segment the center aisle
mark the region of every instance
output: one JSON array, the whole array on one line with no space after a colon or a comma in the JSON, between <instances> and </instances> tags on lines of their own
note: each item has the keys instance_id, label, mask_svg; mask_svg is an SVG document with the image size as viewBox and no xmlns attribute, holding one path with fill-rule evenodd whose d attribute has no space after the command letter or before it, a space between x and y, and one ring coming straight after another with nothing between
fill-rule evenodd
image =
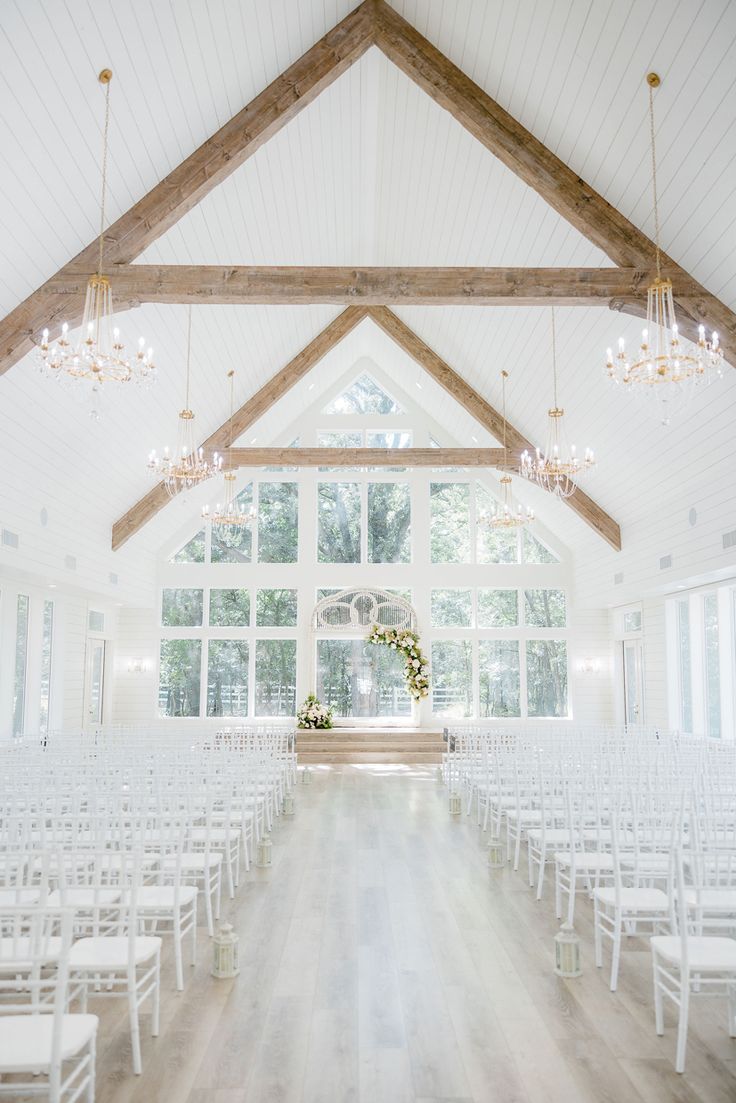
<instances>
[{"instance_id":1,"label":"center aisle","mask_svg":"<svg viewBox=\"0 0 736 1103\"><path fill-rule=\"evenodd\" d=\"M104 1016L99 1042L97 1099L106 1103L412 1103L444 1100L479 1103L654 1103L675 1098L691 1103L733 1100L736 1081L724 1029L722 1051L705 1048L697 1027L715 1012L695 1007L686 1076L673 1072L674 1034L669 1016L665 1039L655 1037L651 1000L651 967L646 944L635 939L623 955L620 991L612 997L586 951L583 978L565 984L552 973L552 941L557 928L550 906L536 903L521 874L489 870L479 831L470 819L448 817L446 792L428 766L315 767L313 784L296 788L296 816L279 821L273 837L273 867L244 874L235 904L223 900L223 920L231 920L240 934L241 974L234 982L210 978L211 950L205 931L200 932L200 963L185 979L185 993L174 992L169 959L164 960L161 1037L153 1042L143 1019L144 1074L130 1076L124 1008ZM585 907L580 929L585 948L592 946Z\"/></svg>"}]
</instances>

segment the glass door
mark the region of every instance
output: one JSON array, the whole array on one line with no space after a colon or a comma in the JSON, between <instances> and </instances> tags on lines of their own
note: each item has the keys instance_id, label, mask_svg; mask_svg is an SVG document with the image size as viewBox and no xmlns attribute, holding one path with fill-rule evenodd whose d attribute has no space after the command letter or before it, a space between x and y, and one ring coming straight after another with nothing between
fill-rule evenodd
<instances>
[{"instance_id":1,"label":"glass door","mask_svg":"<svg viewBox=\"0 0 736 1103\"><path fill-rule=\"evenodd\" d=\"M84 707L84 724L85 730L95 730L102 725L104 712L105 674L105 663L106 641L102 639L88 639L85 684Z\"/></svg>"},{"instance_id":2,"label":"glass door","mask_svg":"<svg viewBox=\"0 0 736 1103\"><path fill-rule=\"evenodd\" d=\"M643 648L641 640L626 640L622 642L623 654L624 719L626 726L644 724L643 669Z\"/></svg>"}]
</instances>

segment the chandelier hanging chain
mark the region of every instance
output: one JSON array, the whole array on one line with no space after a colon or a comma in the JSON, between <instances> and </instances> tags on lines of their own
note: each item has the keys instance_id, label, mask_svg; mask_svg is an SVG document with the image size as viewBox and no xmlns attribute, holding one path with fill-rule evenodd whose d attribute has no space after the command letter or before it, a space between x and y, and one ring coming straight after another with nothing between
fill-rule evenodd
<instances>
[{"instance_id":1,"label":"chandelier hanging chain","mask_svg":"<svg viewBox=\"0 0 736 1103\"><path fill-rule=\"evenodd\" d=\"M661 280L661 254L657 180L655 136L654 105L654 88L659 87L660 79L657 74L652 73L647 76L649 100L650 141L651 153L653 200L655 235L655 256L657 280Z\"/></svg>"},{"instance_id":2,"label":"chandelier hanging chain","mask_svg":"<svg viewBox=\"0 0 736 1103\"><path fill-rule=\"evenodd\" d=\"M228 422L228 436L226 440L227 462L224 471L224 500L216 504L213 511L208 504L202 508L202 519L211 523L212 536L225 546L237 546L242 540L247 528L255 522L257 514L254 508L246 506L244 502L240 501L236 493L236 470L232 463L232 450L234 439L234 370L230 369L227 374L230 384L230 412Z\"/></svg>"},{"instance_id":3,"label":"chandelier hanging chain","mask_svg":"<svg viewBox=\"0 0 736 1103\"><path fill-rule=\"evenodd\" d=\"M186 370L185 401L185 410L190 411L190 365L191 343L192 311L191 303L188 307L187 335Z\"/></svg>"},{"instance_id":4,"label":"chandelier hanging chain","mask_svg":"<svg viewBox=\"0 0 736 1103\"><path fill-rule=\"evenodd\" d=\"M501 372L502 384L502 430L503 458L502 473L499 481L501 485L501 501L492 506L490 513L483 512L478 515L478 524L492 532L517 529L533 520L535 515L531 508L525 508L520 505L514 507L511 494L512 478L508 461L506 402L506 383L509 373L503 368Z\"/></svg>"},{"instance_id":5,"label":"chandelier hanging chain","mask_svg":"<svg viewBox=\"0 0 736 1103\"><path fill-rule=\"evenodd\" d=\"M551 324L552 346L553 385L553 409L558 410L558 393L557 370L556 347L556 337L555 316L554 305L551 308Z\"/></svg>"},{"instance_id":6,"label":"chandelier hanging chain","mask_svg":"<svg viewBox=\"0 0 736 1103\"><path fill-rule=\"evenodd\" d=\"M507 467L507 429L506 406L506 381L508 374L507 370L502 370L502 404L503 426L503 442L504 464L504 471Z\"/></svg>"},{"instance_id":7,"label":"chandelier hanging chain","mask_svg":"<svg viewBox=\"0 0 736 1103\"><path fill-rule=\"evenodd\" d=\"M105 229L107 178L108 146L110 111L110 94L112 74L110 70L103 70L99 78L105 85L105 115L103 133L103 149L101 183L100 222L98 260L98 275L102 277Z\"/></svg>"}]
</instances>

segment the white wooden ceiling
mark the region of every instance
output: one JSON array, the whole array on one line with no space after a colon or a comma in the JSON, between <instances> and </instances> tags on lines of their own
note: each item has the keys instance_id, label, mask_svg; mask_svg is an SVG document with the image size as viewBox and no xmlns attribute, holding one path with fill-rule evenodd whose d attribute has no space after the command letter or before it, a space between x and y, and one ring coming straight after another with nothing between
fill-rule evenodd
<instances>
[{"instance_id":1,"label":"white wooden ceiling","mask_svg":"<svg viewBox=\"0 0 736 1103\"><path fill-rule=\"evenodd\" d=\"M0 313L6 313L96 235L103 96L95 74L107 63L113 70L109 219L127 209L355 5L337 0L176 0L64 0L3 0L0 14ZM663 245L681 264L728 304L736 307L736 267L732 247L736 217L736 4L724 0L462 0L396 0L395 8L640 228L653 234L644 74L655 67L664 78L656 99ZM139 259L167 262L606 265L607 261L374 49L356 65ZM71 500L99 524L100 491L111 523L147 489L146 453L170 441L182 394L184 308L147 306L122 318L131 341L141 332L155 346L161 378L153 392L124 394L99 427L64 393L36 375L29 356L0 380L0 423L11 450L2 501L10 517L16 495L28 494L28 470L14 455L27 449L32 426L39 501L50 488L60 507ZM559 311L561 393L575 443L595 446L601 462L590 492L625 528L662 499L662 456L669 486L681 484L710 425L736 398L736 374L697 400L687 424L661 429L625 397L609 393L602 375L603 351L621 333L635 340L639 325L602 309L571 308ZM541 441L549 397L549 312L531 308L401 308L399 315L491 401L499 404L499 370L510 370L509 415L522 431ZM203 436L227 417L226 369L236 366L241 400L257 389L339 312L335 307L203 307L195 310L193 401ZM398 371L384 340L369 326L359 351ZM556 512L567 542L586 550L595 545L566 509ZM450 438L467 439L463 415L442 409ZM282 426L299 413L296 390L281 409ZM91 456L104 456L104 481ZM158 525L139 544L149 549ZM652 478L641 484L642 462Z\"/></svg>"}]
</instances>

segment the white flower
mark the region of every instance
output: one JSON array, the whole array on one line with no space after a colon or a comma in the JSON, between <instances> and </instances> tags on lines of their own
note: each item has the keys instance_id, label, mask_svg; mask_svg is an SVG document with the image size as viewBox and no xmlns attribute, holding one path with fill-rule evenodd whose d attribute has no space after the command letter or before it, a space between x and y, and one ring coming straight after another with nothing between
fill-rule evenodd
<instances>
[{"instance_id":1,"label":"white flower","mask_svg":"<svg viewBox=\"0 0 736 1103\"><path fill-rule=\"evenodd\" d=\"M412 665L415 669L419 669L421 665L419 660L415 657L412 661Z\"/></svg>"}]
</instances>

